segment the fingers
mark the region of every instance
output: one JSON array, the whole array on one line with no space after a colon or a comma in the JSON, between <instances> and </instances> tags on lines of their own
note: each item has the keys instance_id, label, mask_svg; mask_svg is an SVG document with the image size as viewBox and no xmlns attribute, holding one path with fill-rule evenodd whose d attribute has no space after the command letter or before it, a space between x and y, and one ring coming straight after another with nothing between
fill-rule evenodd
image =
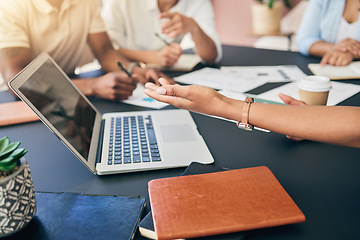
<instances>
[{"instance_id":1,"label":"fingers","mask_svg":"<svg viewBox=\"0 0 360 240\"><path fill-rule=\"evenodd\" d=\"M346 58L342 58L341 57L337 58L336 62L336 66L344 66L348 64L348 60L347 62Z\"/></svg>"},{"instance_id":2,"label":"fingers","mask_svg":"<svg viewBox=\"0 0 360 240\"><path fill-rule=\"evenodd\" d=\"M320 65L323 66L327 64L335 66L343 66L347 65L354 60L354 55L347 51L348 52L344 52L340 50L336 49L334 50L329 52L325 54L321 60Z\"/></svg>"},{"instance_id":3,"label":"fingers","mask_svg":"<svg viewBox=\"0 0 360 240\"><path fill-rule=\"evenodd\" d=\"M168 103L178 107L179 105L179 101L177 97L173 95L172 95L177 91L171 88L175 87L179 87L180 86L173 85L169 85L161 87L158 86L152 83L147 83L146 85L145 83L146 90L145 88L144 93L148 95L150 97L162 102ZM186 99L182 99L183 101L187 101Z\"/></svg>"},{"instance_id":4,"label":"fingers","mask_svg":"<svg viewBox=\"0 0 360 240\"><path fill-rule=\"evenodd\" d=\"M152 83L149 83L145 84L145 88L149 90L148 92L147 90L147 94L149 91L154 92L158 95L176 96L181 97L186 97L185 90L186 86L182 87L179 85L178 84L172 85L165 79L163 78L159 78L159 80L158 80L161 85L161 87L158 86Z\"/></svg>"},{"instance_id":5,"label":"fingers","mask_svg":"<svg viewBox=\"0 0 360 240\"><path fill-rule=\"evenodd\" d=\"M160 20L162 18L170 18L176 14L176 12L164 12L160 14L159 15Z\"/></svg>"},{"instance_id":6,"label":"fingers","mask_svg":"<svg viewBox=\"0 0 360 240\"><path fill-rule=\"evenodd\" d=\"M160 80L158 80L161 85L163 86L167 85L171 85L171 83L166 79L162 77L160 78L158 79Z\"/></svg>"},{"instance_id":7,"label":"fingers","mask_svg":"<svg viewBox=\"0 0 360 240\"><path fill-rule=\"evenodd\" d=\"M154 83L158 85L160 85L158 81L159 75L158 71L157 71L153 69L148 69L146 70L146 74L145 76L148 82L150 82Z\"/></svg>"},{"instance_id":8,"label":"fingers","mask_svg":"<svg viewBox=\"0 0 360 240\"><path fill-rule=\"evenodd\" d=\"M297 100L289 96L282 93L279 93L279 96L280 98L285 104L299 106L303 106L308 105L305 102ZM304 139L296 137L292 136L286 135L287 138L296 141L301 141Z\"/></svg>"},{"instance_id":9,"label":"fingers","mask_svg":"<svg viewBox=\"0 0 360 240\"><path fill-rule=\"evenodd\" d=\"M330 54L325 54L322 58L320 62L320 66L323 67L327 64L328 64L329 60L328 60L330 56Z\"/></svg>"},{"instance_id":10,"label":"fingers","mask_svg":"<svg viewBox=\"0 0 360 240\"><path fill-rule=\"evenodd\" d=\"M338 50L340 50L344 52L348 52L352 53L355 57L358 57L360 53L360 42L354 39L348 38L336 44L335 47Z\"/></svg>"},{"instance_id":11,"label":"fingers","mask_svg":"<svg viewBox=\"0 0 360 240\"><path fill-rule=\"evenodd\" d=\"M176 12L167 12L160 14L159 18L169 18L169 20L162 25L162 33L167 34L169 37L174 38L181 34L181 33L185 33L185 25L184 20L185 22L185 17L182 15Z\"/></svg>"},{"instance_id":12,"label":"fingers","mask_svg":"<svg viewBox=\"0 0 360 240\"><path fill-rule=\"evenodd\" d=\"M174 38L181 34L182 32L183 26L182 22L178 21L169 21L169 25L167 27L163 27L162 29L162 33L167 34L169 38Z\"/></svg>"},{"instance_id":13,"label":"fingers","mask_svg":"<svg viewBox=\"0 0 360 240\"><path fill-rule=\"evenodd\" d=\"M291 105L301 106L308 105L305 102L301 101L298 100L282 93L279 93L279 96L282 101L286 104Z\"/></svg>"},{"instance_id":14,"label":"fingers","mask_svg":"<svg viewBox=\"0 0 360 240\"><path fill-rule=\"evenodd\" d=\"M123 72L111 72L93 80L91 85L92 91L92 95L100 97L106 99L115 101L116 100L122 100L126 99L131 96L133 91L136 87L136 81L128 76Z\"/></svg>"},{"instance_id":15,"label":"fingers","mask_svg":"<svg viewBox=\"0 0 360 240\"><path fill-rule=\"evenodd\" d=\"M131 83L131 84L125 81L119 81L110 92L109 96L111 100L117 100L115 101L125 100L132 96L133 91L136 89L136 84Z\"/></svg>"},{"instance_id":16,"label":"fingers","mask_svg":"<svg viewBox=\"0 0 360 240\"><path fill-rule=\"evenodd\" d=\"M176 55L181 55L183 52L181 48L180 44L176 43L171 43L168 47L171 53L175 54Z\"/></svg>"},{"instance_id":17,"label":"fingers","mask_svg":"<svg viewBox=\"0 0 360 240\"><path fill-rule=\"evenodd\" d=\"M159 61L162 66L173 66L178 60L182 54L183 53L181 48L179 44L176 43L172 43L172 44L162 49L159 53Z\"/></svg>"},{"instance_id":18,"label":"fingers","mask_svg":"<svg viewBox=\"0 0 360 240\"><path fill-rule=\"evenodd\" d=\"M114 77L115 81L117 84L126 85L131 85L136 86L137 82L136 80L131 77L128 77L125 73L119 72L114 72Z\"/></svg>"},{"instance_id":19,"label":"fingers","mask_svg":"<svg viewBox=\"0 0 360 240\"><path fill-rule=\"evenodd\" d=\"M172 87L170 87L175 85L169 85L165 79L160 78L159 81L162 86L160 87L152 83L147 83L145 84L145 88L153 92L154 92L159 95L164 95L175 96L176 90L172 89ZM170 86L169 88L166 86Z\"/></svg>"},{"instance_id":20,"label":"fingers","mask_svg":"<svg viewBox=\"0 0 360 240\"><path fill-rule=\"evenodd\" d=\"M304 139L297 137L286 135L287 138L291 140L297 141L301 141L304 140Z\"/></svg>"},{"instance_id":21,"label":"fingers","mask_svg":"<svg viewBox=\"0 0 360 240\"><path fill-rule=\"evenodd\" d=\"M132 77L138 81L140 83L144 85L148 82L152 82L156 83L156 81L159 77L158 73L153 69L142 69L135 74L134 73Z\"/></svg>"},{"instance_id":22,"label":"fingers","mask_svg":"<svg viewBox=\"0 0 360 240\"><path fill-rule=\"evenodd\" d=\"M114 92L114 97L113 101L114 100L120 101L125 100L132 96L132 92L134 91L128 91L121 89L119 89Z\"/></svg>"},{"instance_id":23,"label":"fingers","mask_svg":"<svg viewBox=\"0 0 360 240\"><path fill-rule=\"evenodd\" d=\"M159 15L160 20L161 19L168 18L168 22L167 20L162 26L162 33L165 33L165 30L170 26L174 24L173 18L179 13L173 12L164 12Z\"/></svg>"},{"instance_id":24,"label":"fingers","mask_svg":"<svg viewBox=\"0 0 360 240\"><path fill-rule=\"evenodd\" d=\"M160 77L165 79L168 83L168 84L172 85L177 84L174 80L174 79L171 78L164 74L165 73L159 72L159 75Z\"/></svg>"}]
</instances>

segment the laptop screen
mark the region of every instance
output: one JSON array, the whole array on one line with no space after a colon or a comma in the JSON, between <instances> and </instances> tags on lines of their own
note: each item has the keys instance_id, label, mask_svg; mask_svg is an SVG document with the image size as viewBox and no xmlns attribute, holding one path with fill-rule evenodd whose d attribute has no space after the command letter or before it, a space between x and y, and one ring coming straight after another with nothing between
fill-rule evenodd
<instances>
[{"instance_id":1,"label":"laptop screen","mask_svg":"<svg viewBox=\"0 0 360 240\"><path fill-rule=\"evenodd\" d=\"M90 145L96 113L95 111L82 96L76 90L69 81L64 80L65 76L57 68L49 58L40 68L21 85L19 89L31 102L44 116L63 136L88 162L89 151Z\"/></svg>"}]
</instances>

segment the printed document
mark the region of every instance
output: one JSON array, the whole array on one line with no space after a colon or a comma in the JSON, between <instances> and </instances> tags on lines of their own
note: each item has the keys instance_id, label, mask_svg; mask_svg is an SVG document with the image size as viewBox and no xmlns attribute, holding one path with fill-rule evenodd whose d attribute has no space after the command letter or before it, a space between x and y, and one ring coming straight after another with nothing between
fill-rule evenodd
<instances>
[{"instance_id":1,"label":"printed document","mask_svg":"<svg viewBox=\"0 0 360 240\"><path fill-rule=\"evenodd\" d=\"M330 91L327 104L329 106L333 106L360 92L360 85L332 81L332 88ZM297 82L292 82L282 86L268 91L261 94L257 95L259 98L277 102L282 102L278 95L280 92L290 96L294 98L299 99L299 92Z\"/></svg>"}]
</instances>

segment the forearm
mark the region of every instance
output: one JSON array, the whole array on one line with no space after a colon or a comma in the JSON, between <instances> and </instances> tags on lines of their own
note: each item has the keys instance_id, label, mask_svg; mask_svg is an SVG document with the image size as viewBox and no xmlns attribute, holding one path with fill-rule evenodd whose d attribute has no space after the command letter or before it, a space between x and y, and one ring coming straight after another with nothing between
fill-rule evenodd
<instances>
[{"instance_id":1,"label":"forearm","mask_svg":"<svg viewBox=\"0 0 360 240\"><path fill-rule=\"evenodd\" d=\"M249 122L255 126L273 131L281 134L299 137L305 139L341 145L356 147L360 147L360 131L358 127L360 116L360 111L355 107L347 107L337 106L333 107L327 106L300 106L278 105L257 103L253 103L250 109Z\"/></svg>"},{"instance_id":2,"label":"forearm","mask_svg":"<svg viewBox=\"0 0 360 240\"><path fill-rule=\"evenodd\" d=\"M105 72L110 72L119 70L119 66L117 65L117 61L120 61L125 68L129 68L128 67L130 63L128 59L121 54L114 50L111 50L107 51L98 59L100 64Z\"/></svg>"},{"instance_id":3,"label":"forearm","mask_svg":"<svg viewBox=\"0 0 360 240\"><path fill-rule=\"evenodd\" d=\"M321 57L323 56L330 51L334 49L334 44L333 44L326 42L322 41L318 41L313 44L312 45L309 49L309 54L319 57Z\"/></svg>"},{"instance_id":4,"label":"forearm","mask_svg":"<svg viewBox=\"0 0 360 240\"><path fill-rule=\"evenodd\" d=\"M117 61L120 61L124 67L128 67L130 63L123 55L116 51L114 49L111 44L110 40L106 32L104 32L100 33L90 34L88 41L89 43L90 48L91 48L94 55L99 62L101 66L104 71L109 72L115 71L119 69L118 64L117 66Z\"/></svg>"},{"instance_id":5,"label":"forearm","mask_svg":"<svg viewBox=\"0 0 360 240\"><path fill-rule=\"evenodd\" d=\"M190 32L193 40L195 44L195 50L198 55L205 61L210 64L214 63L217 57L217 49L215 44L211 38L202 30L196 22L193 24L195 25L194 29Z\"/></svg>"},{"instance_id":6,"label":"forearm","mask_svg":"<svg viewBox=\"0 0 360 240\"><path fill-rule=\"evenodd\" d=\"M0 49L0 72L5 82L6 83L7 83L17 74L30 63L31 59L30 56L30 52L28 48L19 47L16 47L12 48L8 48ZM12 95L16 95L16 94L11 91Z\"/></svg>"}]
</instances>

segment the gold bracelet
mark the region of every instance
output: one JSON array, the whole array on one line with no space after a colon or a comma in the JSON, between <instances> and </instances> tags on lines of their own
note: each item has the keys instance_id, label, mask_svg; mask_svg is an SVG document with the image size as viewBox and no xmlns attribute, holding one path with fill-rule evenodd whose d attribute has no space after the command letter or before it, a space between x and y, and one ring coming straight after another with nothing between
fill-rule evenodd
<instances>
[{"instance_id":1,"label":"gold bracelet","mask_svg":"<svg viewBox=\"0 0 360 240\"><path fill-rule=\"evenodd\" d=\"M254 102L254 98L248 97L246 97L243 107L242 116L242 122L238 122L237 124L238 128L245 130L252 131L254 127L253 125L249 124L249 112L251 104Z\"/></svg>"}]
</instances>

